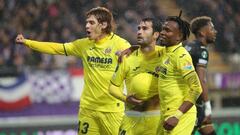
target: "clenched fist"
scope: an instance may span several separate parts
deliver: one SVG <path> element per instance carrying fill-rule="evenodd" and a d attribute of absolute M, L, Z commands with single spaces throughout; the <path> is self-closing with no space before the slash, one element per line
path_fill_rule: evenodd
<path fill-rule="evenodd" d="M 18 34 L 15 40 L 16 43 L 20 44 L 24 44 L 25 40 L 24 36 L 22 34 Z"/>

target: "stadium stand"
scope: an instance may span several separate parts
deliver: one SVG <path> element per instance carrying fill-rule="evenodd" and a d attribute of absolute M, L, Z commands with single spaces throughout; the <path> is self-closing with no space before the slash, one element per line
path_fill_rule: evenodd
<path fill-rule="evenodd" d="M 187 2 L 184 0 L 128 0 L 125 2 L 118 0 L 0 0 L 0 87 L 9 84 L 9 77 L 18 77 L 24 73 L 30 73 L 30 75 L 38 75 L 33 71 L 43 72 L 47 75 L 52 75 L 52 69 L 59 69 L 61 73 L 63 70 L 69 72 L 74 88 L 80 84 L 82 73 L 81 66 L 82 68 L 81 60 L 73 57 L 55 56 L 43 54 L 33 51 L 23 46 L 16 45 L 14 41 L 17 33 L 22 33 L 28 38 L 44 41 L 67 42 L 85 35 L 85 18 L 83 13 L 93 7 L 101 5 L 107 6 L 112 11 L 117 24 L 116 33 L 128 40 L 133 44 L 136 43 L 136 27 L 137 21 L 146 16 L 159 18 L 163 20 L 168 15 L 177 15 L 182 8 L 184 17 L 189 20 L 194 17 L 202 15 L 207 15 L 212 17 L 217 29 L 218 33 L 216 45 L 210 48 L 210 57 L 208 81 L 210 90 L 210 95 L 213 102 L 213 117 L 217 118 L 218 130 L 219 133 L 223 131 L 234 134 L 239 134 L 240 129 L 236 127 L 240 125 L 239 121 L 240 117 L 240 105 L 238 101 L 240 100 L 240 48 L 240 25 L 240 0 L 229 1 L 219 0 L 198 0 Z M 50 112 L 53 121 L 49 121 L 49 117 L 20 118 L 19 120 L 6 117 L 11 115 L 11 113 L 0 110 L 0 118 L 6 118 L 6 123 L 1 123 L 0 128 L 8 128 L 15 127 L 21 124 L 28 126 L 32 125 L 28 123 L 34 123 L 35 129 L 39 126 L 45 126 L 49 124 L 53 126 L 58 125 L 63 125 L 66 127 L 73 127 L 76 123 L 76 118 L 72 109 L 69 116 L 60 117 L 52 115 L 56 112 Z M 26 117 L 30 113 L 39 112 L 36 110 L 32 111 L 30 106 L 23 112 Z M 47 100 L 46 95 L 49 97 L 52 93 L 48 94 L 50 90 L 42 94 L 41 100 Z M 70 108 L 76 108 L 78 102 L 71 104 L 63 102 Z M 228 127 L 221 127 L 221 122 L 225 124 L 229 122 Z M 239 124 L 235 127 L 231 122 Z M 36 92 L 41 92 L 41 86 L 40 88 Z M 52 83 L 52 87 L 58 86 Z M 32 82 L 26 82 L 30 84 L 35 84 Z M 59 92 L 57 96 L 62 96 Z M 0 130 L 0 135 L 4 135 Z M 81 95 L 75 93 L 72 95 Z M 40 110 L 46 113 L 46 110 Z M 74 97 L 75 100 L 80 98 Z M 71 96 L 66 94 L 63 96 Z M 232 127 L 232 129 L 227 128 Z"/>

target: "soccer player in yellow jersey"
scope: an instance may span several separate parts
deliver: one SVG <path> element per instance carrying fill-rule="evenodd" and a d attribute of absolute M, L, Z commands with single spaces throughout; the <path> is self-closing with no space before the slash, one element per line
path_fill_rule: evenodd
<path fill-rule="evenodd" d="M 161 23 L 157 20 L 150 18 L 146 18 L 141 20 L 140 24 L 138 26 L 137 37 L 137 41 L 140 46 L 140 48 L 132 52 L 132 54 L 126 58 L 124 56 L 122 63 L 119 64 L 111 80 L 111 84 L 109 88 L 110 93 L 117 98 L 125 102 L 126 109 L 125 113 L 120 129 L 120 135 L 156 135 L 156 132 L 160 118 L 158 89 L 157 85 L 158 81 L 158 75 L 156 72 L 156 65 L 164 52 L 164 47 L 157 46 L 156 42 L 159 36 L 159 32 L 161 29 Z M 124 82 L 124 80 L 127 88 L 127 95 L 124 95 L 122 90 L 120 89 Z"/>
<path fill-rule="evenodd" d="M 98 7 L 94 8 L 87 12 L 86 26 L 87 37 L 85 38 L 78 39 L 72 42 L 66 43 L 42 42 L 35 41 L 26 39 L 21 34 L 16 37 L 16 42 L 26 45 L 28 47 L 41 52 L 50 54 L 71 55 L 81 58 L 83 62 L 84 72 L 84 87 L 82 95 L 80 100 L 79 119 L 79 128 L 78 135 L 117 135 L 119 130 L 120 123 L 122 119 L 124 108 L 124 104 L 109 94 L 108 89 L 110 82 L 110 80 L 115 70 L 117 63 L 117 53 L 122 50 L 131 46 L 128 42 L 112 32 L 113 30 L 113 20 L 112 13 L 107 9 L 103 7 Z"/>
<path fill-rule="evenodd" d="M 199 79 L 196 72 L 195 72 L 191 57 L 187 51 L 182 45 L 182 41 L 186 40 L 190 33 L 189 27 L 189 23 L 188 23 L 180 18 L 181 12 L 179 16 L 168 17 L 164 23 L 162 29 L 160 33 L 160 44 L 166 46 L 166 52 L 163 56 L 159 64 L 159 84 L 158 82 L 160 103 L 161 118 L 158 130 L 158 135 L 191 135 L 196 119 L 196 108 L 194 104 L 201 93 L 202 90 Z"/>

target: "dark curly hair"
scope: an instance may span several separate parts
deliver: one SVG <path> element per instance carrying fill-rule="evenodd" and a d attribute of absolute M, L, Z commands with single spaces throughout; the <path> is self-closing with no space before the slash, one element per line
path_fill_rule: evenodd
<path fill-rule="evenodd" d="M 182 10 L 181 12 L 180 10 L 179 16 L 168 16 L 166 20 L 167 21 L 173 21 L 177 23 L 179 27 L 179 30 L 182 32 L 183 36 L 182 41 L 186 40 L 190 35 L 190 24 L 186 21 L 181 19 Z"/>
<path fill-rule="evenodd" d="M 197 17 L 191 20 L 190 25 L 191 32 L 195 35 L 197 35 L 200 29 L 205 26 L 208 25 L 209 21 L 210 23 L 212 19 L 210 17 L 206 16 L 199 16 L 201 17 Z"/>

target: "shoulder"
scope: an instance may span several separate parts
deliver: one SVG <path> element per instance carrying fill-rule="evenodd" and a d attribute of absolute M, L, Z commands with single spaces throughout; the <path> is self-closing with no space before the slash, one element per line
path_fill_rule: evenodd
<path fill-rule="evenodd" d="M 195 52 L 200 50 L 200 46 L 201 46 L 200 42 L 196 41 L 195 39 L 194 41 L 190 42 L 184 44 L 184 46 L 188 52 Z"/>
<path fill-rule="evenodd" d="M 73 41 L 66 43 L 65 44 L 65 45 L 70 46 L 77 47 L 81 46 L 82 47 L 88 45 L 93 44 L 93 41 L 88 39 L 89 38 L 80 38 L 82 39 L 77 39 Z"/>
<path fill-rule="evenodd" d="M 157 45 L 155 46 L 156 50 L 164 50 L 166 48 L 163 46 Z"/>
<path fill-rule="evenodd" d="M 125 39 L 116 34 L 112 34 L 111 38 L 109 39 L 113 41 L 113 42 L 117 42 L 122 44 L 123 43 L 129 45 L 131 44 Z"/>
<path fill-rule="evenodd" d="M 91 40 L 88 39 L 90 38 L 80 38 L 82 39 L 78 39 L 74 41 L 72 41 L 72 43 L 77 45 L 82 44 L 88 44 L 94 42 Z"/>
<path fill-rule="evenodd" d="M 191 57 L 188 51 L 182 46 L 180 47 L 176 50 L 174 54 L 176 55 L 174 55 L 176 59 L 189 59 L 190 58 L 191 60 Z"/>

